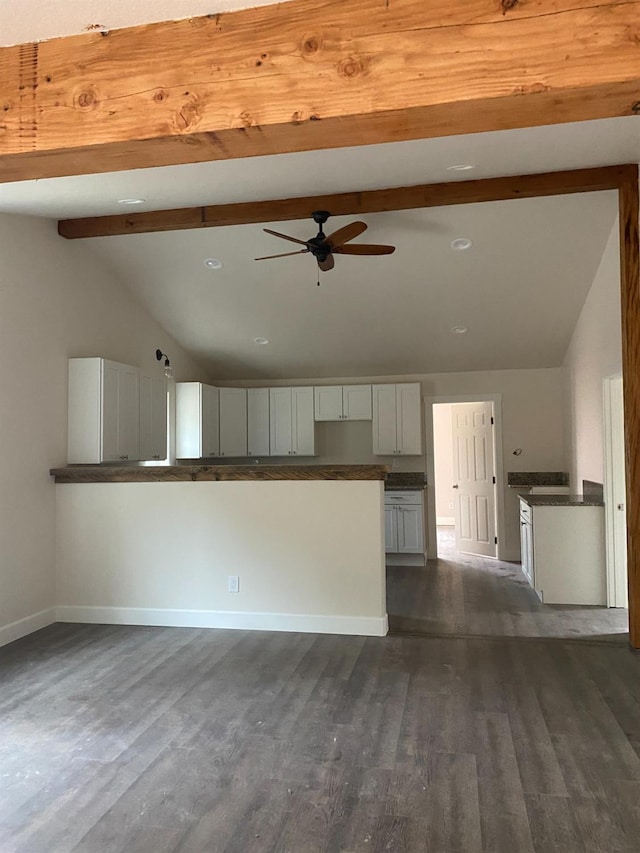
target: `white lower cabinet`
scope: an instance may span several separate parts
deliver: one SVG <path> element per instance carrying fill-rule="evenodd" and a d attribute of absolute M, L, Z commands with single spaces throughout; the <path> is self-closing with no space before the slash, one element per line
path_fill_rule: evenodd
<path fill-rule="evenodd" d="M 218 457 L 220 448 L 219 441 L 219 405 L 218 388 L 197 382 L 176 383 L 176 458 L 192 459 Z"/>
<path fill-rule="evenodd" d="M 385 523 L 385 552 L 403 554 L 424 554 L 424 511 L 422 499 L 422 491 L 408 491 L 386 492 L 384 501 Z"/>
<path fill-rule="evenodd" d="M 140 459 L 159 461 L 167 458 L 167 387 L 165 378 L 142 376 L 140 380 Z"/>
<path fill-rule="evenodd" d="M 219 456 L 224 457 L 245 457 L 247 453 L 247 390 L 243 388 L 234 388 L 220 387 L 219 392 Z"/>
<path fill-rule="evenodd" d="M 252 457 L 270 456 L 269 392 L 269 388 L 248 388 L 247 393 L 247 454 Z"/>
<path fill-rule="evenodd" d="M 397 455 L 422 455 L 422 432 L 421 387 L 419 383 L 373 385 L 373 454 L 382 456 Z"/>
<path fill-rule="evenodd" d="M 312 387 L 269 388 L 270 422 L 270 456 L 296 455 L 301 456 L 313 456 L 315 452 L 314 391 Z"/>
<path fill-rule="evenodd" d="M 140 417 L 139 372 L 138 368 L 97 357 L 70 359 L 68 367 L 69 388 L 68 405 L 68 463 L 73 464 L 95 464 L 103 462 L 134 461 L 140 459 Z"/>
<path fill-rule="evenodd" d="M 549 604 L 606 605 L 605 543 L 604 532 L 604 506 L 530 505 L 521 498 L 520 506 L 521 556 L 523 574 L 543 602 Z"/>

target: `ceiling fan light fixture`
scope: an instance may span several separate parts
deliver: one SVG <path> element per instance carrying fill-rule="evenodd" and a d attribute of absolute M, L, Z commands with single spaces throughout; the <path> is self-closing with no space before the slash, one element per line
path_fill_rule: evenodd
<path fill-rule="evenodd" d="M 454 239 L 451 243 L 451 248 L 457 251 L 463 251 L 467 250 L 472 247 L 473 243 L 469 238 L 460 237 Z"/>
<path fill-rule="evenodd" d="M 223 269 L 223 263 L 219 259 L 213 258 L 208 258 L 203 261 L 205 267 L 210 270 L 214 270 L 215 271 Z"/>

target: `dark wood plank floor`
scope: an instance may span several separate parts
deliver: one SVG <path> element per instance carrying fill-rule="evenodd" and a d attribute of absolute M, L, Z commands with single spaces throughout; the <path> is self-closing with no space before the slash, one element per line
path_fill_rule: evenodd
<path fill-rule="evenodd" d="M 610 641 L 624 644 L 628 643 L 628 613 L 626 609 L 611 609 L 604 607 L 558 606 L 543 605 L 528 584 L 518 564 L 480 558 L 454 552 L 453 528 L 438 528 L 438 561 L 429 561 L 426 568 L 392 566 L 387 569 L 387 606 L 391 631 L 398 633 L 441 635 L 539 637 Z"/>
<path fill-rule="evenodd" d="M 368 638 L 185 629 L 58 625 L 0 649 L 0 852 L 5 853 L 341 853 L 638 853 L 640 834 L 640 660 L 622 644 L 498 636 L 475 637 L 462 634 Z M 484 600 L 466 579 L 465 618 Z"/>

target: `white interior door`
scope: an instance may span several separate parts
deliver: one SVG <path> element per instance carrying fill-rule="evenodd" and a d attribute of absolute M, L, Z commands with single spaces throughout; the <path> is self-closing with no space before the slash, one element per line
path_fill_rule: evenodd
<path fill-rule="evenodd" d="M 610 607 L 628 607 L 627 574 L 626 482 L 625 469 L 623 388 L 621 376 L 605 380 L 604 408 L 605 434 L 605 493 L 607 556 L 607 600 Z"/>
<path fill-rule="evenodd" d="M 454 484 L 456 491 L 456 518 L 455 529 L 457 550 L 482 556 L 497 557 L 495 507 L 495 470 L 493 440 L 493 402 L 483 402 L 458 404 L 451 407 L 452 412 Z"/>

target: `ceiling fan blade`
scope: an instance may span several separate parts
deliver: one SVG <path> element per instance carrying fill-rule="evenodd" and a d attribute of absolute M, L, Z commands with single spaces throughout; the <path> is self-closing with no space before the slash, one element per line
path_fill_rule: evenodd
<path fill-rule="evenodd" d="M 358 255 L 379 255 L 392 254 L 395 250 L 395 246 L 370 244 L 354 244 L 356 245 L 341 246 L 335 247 L 332 251 L 336 253 Z"/>
<path fill-rule="evenodd" d="M 361 234 L 367 229 L 366 223 L 360 221 L 356 221 L 339 229 L 326 237 L 326 242 L 330 244 L 332 248 L 335 247 L 340 246 Z"/>
<path fill-rule="evenodd" d="M 257 261 L 260 260 L 276 258 L 291 256 L 303 253 L 308 253 L 309 249 L 303 249 L 293 252 L 260 257 L 253 259 Z"/>
<path fill-rule="evenodd" d="M 298 244 L 307 246 L 307 242 L 302 240 L 277 232 L 266 228 L 262 229 L 267 233 Z"/>
<path fill-rule="evenodd" d="M 318 267 L 323 271 L 328 271 L 333 269 L 335 263 L 332 254 L 328 254 L 326 259 L 322 261 L 318 259 Z"/>

